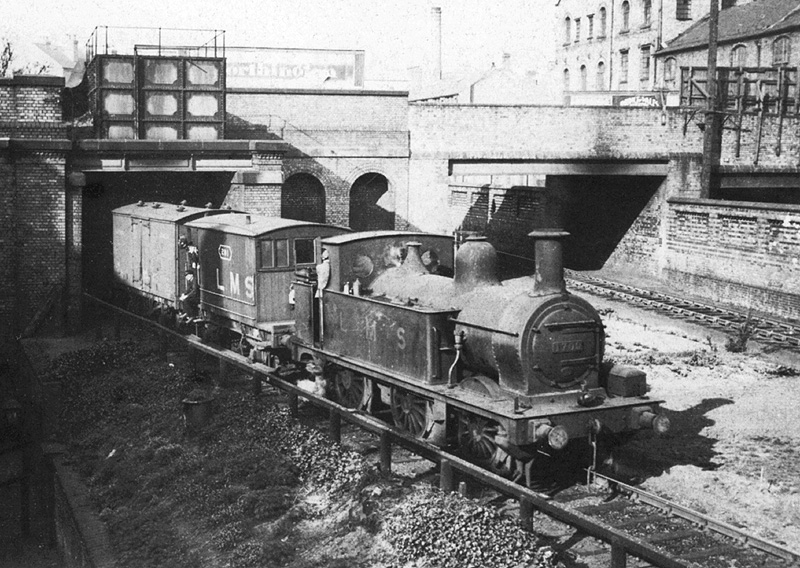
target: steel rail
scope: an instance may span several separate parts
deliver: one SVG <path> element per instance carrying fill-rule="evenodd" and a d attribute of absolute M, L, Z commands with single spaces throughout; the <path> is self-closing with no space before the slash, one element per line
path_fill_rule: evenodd
<path fill-rule="evenodd" d="M 84 293 L 84 297 L 98 305 L 115 313 L 158 328 L 165 337 L 173 337 L 185 343 L 189 349 L 194 349 L 217 358 L 220 366 L 232 365 L 253 376 L 254 381 L 263 381 L 289 394 L 290 407 L 296 412 L 298 399 L 302 398 L 329 411 L 332 431 L 340 432 L 340 420 L 343 419 L 381 437 L 381 467 L 391 469 L 391 445 L 396 444 L 440 466 L 442 487 L 446 484 L 445 478 L 452 480 L 452 470 L 456 470 L 469 477 L 519 501 L 521 516 L 528 515 L 535 509 L 556 520 L 571 526 L 582 533 L 607 543 L 611 548 L 611 568 L 625 568 L 627 555 L 634 556 L 658 568 L 691 568 L 691 562 L 671 555 L 643 539 L 633 536 L 550 499 L 528 488 L 493 473 L 393 427 L 366 413 L 345 407 L 331 400 L 309 393 L 281 377 L 276 368 L 254 363 L 241 354 L 203 342 L 197 337 L 184 335 L 88 294 Z M 673 511 L 686 511 L 686 515 L 695 514 L 699 520 L 704 516 L 664 500 L 659 500 Z M 740 533 L 737 539 L 754 542 L 752 535 Z M 639 493 L 635 488 L 613 481 L 628 490 Z M 782 557 L 782 549 L 777 545 L 771 545 Z M 706 525 L 723 525 L 708 519 Z M 763 547 L 770 548 L 770 543 L 759 540 Z M 120 318 L 115 317 L 115 326 L 119 325 Z M 796 554 L 786 551 L 795 558 Z"/>
<path fill-rule="evenodd" d="M 717 307 L 690 300 L 686 300 L 660 293 L 598 278 L 583 275 L 567 270 L 567 280 L 572 287 L 602 296 L 609 296 L 675 315 L 698 320 L 704 323 L 728 329 L 744 325 L 749 321 L 754 325 L 753 337 L 767 341 L 800 348 L 800 327 L 787 322 L 767 318 L 760 316 L 753 316 L 730 309 Z"/>
<path fill-rule="evenodd" d="M 628 485 L 593 471 L 592 476 L 614 484 L 623 492 L 631 494 L 635 500 L 657 508 L 669 515 L 679 517 L 701 527 L 734 540 L 742 545 L 757 549 L 793 564 L 800 564 L 800 553 L 746 532 L 739 528 L 708 516 L 634 486 Z"/>

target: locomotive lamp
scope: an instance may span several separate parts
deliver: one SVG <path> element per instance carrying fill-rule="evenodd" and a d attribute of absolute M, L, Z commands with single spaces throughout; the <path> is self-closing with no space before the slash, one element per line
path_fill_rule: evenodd
<path fill-rule="evenodd" d="M 661 414 L 656 414 L 648 407 L 642 408 L 635 408 L 634 413 L 638 418 L 638 426 L 641 428 L 650 428 L 659 435 L 664 434 L 669 430 L 671 425 L 669 418 Z"/>
<path fill-rule="evenodd" d="M 556 450 L 561 450 L 566 446 L 569 441 L 569 434 L 563 426 L 553 426 L 545 422 L 535 425 L 535 437 L 537 441 L 546 438 L 550 447 Z"/>

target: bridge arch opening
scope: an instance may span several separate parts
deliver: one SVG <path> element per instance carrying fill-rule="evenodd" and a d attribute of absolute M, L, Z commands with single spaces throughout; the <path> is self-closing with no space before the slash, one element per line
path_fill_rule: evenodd
<path fill-rule="evenodd" d="M 285 218 L 320 223 L 324 223 L 326 216 L 325 212 L 326 202 L 325 190 L 323 184 L 313 175 L 306 173 L 298 173 L 291 176 L 284 181 L 281 194 L 281 216 Z"/>
<path fill-rule="evenodd" d="M 395 225 L 394 200 L 393 195 L 389 188 L 389 183 L 386 177 L 377 173 L 367 173 L 356 179 L 351 188 L 349 211 L 350 227 L 355 231 L 394 229 Z"/>

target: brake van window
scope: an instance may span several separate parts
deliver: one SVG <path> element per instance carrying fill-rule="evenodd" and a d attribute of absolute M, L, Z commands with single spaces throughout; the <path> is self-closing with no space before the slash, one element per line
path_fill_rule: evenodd
<path fill-rule="evenodd" d="M 289 257 L 288 240 L 284 239 L 274 240 L 275 246 L 275 267 L 289 267 Z"/>
<path fill-rule="evenodd" d="M 315 263 L 314 243 L 314 239 L 294 239 L 295 264 L 311 264 Z"/>
<path fill-rule="evenodd" d="M 260 242 L 260 268 L 273 268 L 274 266 L 273 241 L 269 240 L 265 240 Z"/>
<path fill-rule="evenodd" d="M 260 266 L 262 269 L 269 268 L 274 268 L 289 267 L 288 240 L 284 239 L 278 240 L 265 240 L 261 241 L 260 261 Z"/>

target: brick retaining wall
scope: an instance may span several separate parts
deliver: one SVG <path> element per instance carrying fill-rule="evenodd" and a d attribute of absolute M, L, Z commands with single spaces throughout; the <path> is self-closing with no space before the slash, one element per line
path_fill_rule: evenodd
<path fill-rule="evenodd" d="M 57 456 L 53 459 L 54 483 L 54 505 L 53 509 L 56 541 L 65 568 L 111 568 L 117 564 L 110 543 L 106 528 L 93 510 L 86 488 L 79 476 L 66 465 L 61 457 Z"/>

